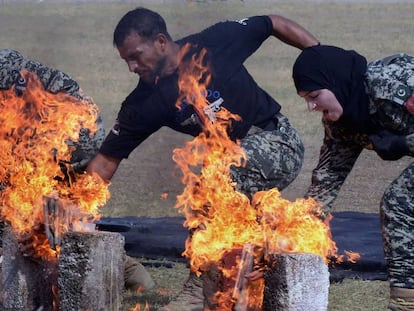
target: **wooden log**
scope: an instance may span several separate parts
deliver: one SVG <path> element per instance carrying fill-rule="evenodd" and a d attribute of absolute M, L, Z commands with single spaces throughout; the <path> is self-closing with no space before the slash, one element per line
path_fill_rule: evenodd
<path fill-rule="evenodd" d="M 34 310 L 51 311 L 57 310 L 62 311 L 84 310 L 95 311 L 105 310 L 112 311 L 122 310 L 124 283 L 124 263 L 125 259 L 124 240 L 123 236 L 118 233 L 93 231 L 94 232 L 70 232 L 62 235 L 60 256 L 51 261 L 26 257 L 19 251 L 15 233 L 10 230 L 6 230 L 3 236 L 2 289 L 2 300 L 3 310 L 24 311 Z"/>
<path fill-rule="evenodd" d="M 203 285 L 203 290 L 209 310 L 222 310 L 245 311 L 257 311 L 261 310 L 261 306 L 263 289 L 263 284 L 262 280 L 251 282 L 244 276 L 252 271 L 257 254 L 256 245 L 248 243 L 242 247 L 236 247 L 232 249 L 224 254 L 219 265 L 212 264 L 203 275 L 204 280 Z M 225 272 L 221 271 L 222 268 Z"/>
<path fill-rule="evenodd" d="M 254 253 L 254 245 L 249 243 L 244 245 L 242 252 L 241 259 L 238 272 L 236 279 L 235 286 L 233 291 L 232 298 L 235 302 L 234 307 L 234 311 L 246 311 L 247 309 L 249 297 L 248 294 L 249 292 L 247 286 L 248 281 L 245 277 L 245 275 L 253 271 Z"/>
<path fill-rule="evenodd" d="M 93 231 L 95 232 L 69 232 L 62 236 L 62 243 L 58 266 L 58 285 L 59 311 L 85 310 L 94 311 L 106 310 L 109 311 L 117 311 L 122 310 L 124 283 L 124 264 L 125 260 L 124 239 L 119 233 Z"/>
<path fill-rule="evenodd" d="M 2 274 L 2 305 L 5 310 L 37 310 L 52 311 L 54 298 L 52 290 L 53 286 L 57 281 L 57 261 L 48 261 L 24 256 L 19 249 L 17 241 L 17 235 L 8 227 L 3 235 L 3 249 Z"/>
<path fill-rule="evenodd" d="M 263 311 L 326 311 L 328 306 L 329 282 L 329 273 L 328 268 L 321 257 L 313 254 L 297 253 L 293 254 L 268 254 L 270 269 L 264 273 L 265 285 L 263 301 Z"/>

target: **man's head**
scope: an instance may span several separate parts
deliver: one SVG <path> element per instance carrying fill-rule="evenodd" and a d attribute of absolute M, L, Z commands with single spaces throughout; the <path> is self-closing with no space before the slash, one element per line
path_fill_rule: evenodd
<path fill-rule="evenodd" d="M 150 10 L 143 8 L 136 8 L 123 16 L 119 22 L 115 29 L 113 42 L 120 54 L 120 57 L 125 60 L 130 71 L 139 75 L 141 79 L 147 83 L 152 84 L 156 83 L 157 79 L 164 75 L 168 60 L 169 54 L 171 51 L 168 46 L 172 43 L 172 39 L 168 33 L 165 21 L 159 14 Z"/>
<path fill-rule="evenodd" d="M 145 8 L 140 7 L 130 11 L 123 16 L 116 27 L 114 33 L 113 44 L 117 47 L 122 46 L 127 36 L 134 32 L 144 39 L 155 40 L 158 34 L 164 34 L 170 41 L 171 38 L 167 31 L 167 27 L 165 22 L 163 18 L 159 14 L 155 12 Z"/>

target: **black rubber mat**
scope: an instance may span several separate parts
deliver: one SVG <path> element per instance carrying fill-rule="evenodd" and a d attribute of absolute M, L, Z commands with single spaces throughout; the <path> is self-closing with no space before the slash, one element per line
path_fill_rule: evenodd
<path fill-rule="evenodd" d="M 337 245 L 339 254 L 349 251 L 360 253 L 361 257 L 356 263 L 344 262 L 330 267 L 331 281 L 340 281 L 345 278 L 354 278 L 366 280 L 386 280 L 386 270 L 384 261 L 379 214 L 348 212 L 336 212 L 331 222 L 331 229 L 333 238 Z M 106 231 L 120 232 L 125 238 L 125 248 L 128 255 L 135 257 L 142 257 L 150 259 L 165 259 L 173 261 L 184 261 L 182 255 L 188 230 L 182 226 L 184 218 L 178 217 L 164 217 L 158 218 L 136 217 L 124 217 L 122 218 L 102 218 L 97 224 L 99 230 Z"/>

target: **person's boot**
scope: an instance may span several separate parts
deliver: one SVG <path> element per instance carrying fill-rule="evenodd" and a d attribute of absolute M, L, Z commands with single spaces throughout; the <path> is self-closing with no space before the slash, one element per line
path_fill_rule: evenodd
<path fill-rule="evenodd" d="M 414 289 L 404 288 L 391 287 L 390 292 L 390 301 L 388 306 L 387 311 L 414 311 Z"/>
<path fill-rule="evenodd" d="M 203 311 L 204 309 L 203 281 L 201 277 L 197 277 L 195 273 L 191 272 L 190 273 L 188 280 L 184 283 L 183 288 L 179 294 L 167 305 L 158 309 L 157 311 Z"/>
<path fill-rule="evenodd" d="M 133 291 L 138 291 L 142 292 L 150 289 L 154 287 L 155 283 L 150 275 L 146 270 L 142 264 L 141 264 L 135 259 L 129 256 L 125 256 L 125 268 L 124 275 L 125 289 Z"/>

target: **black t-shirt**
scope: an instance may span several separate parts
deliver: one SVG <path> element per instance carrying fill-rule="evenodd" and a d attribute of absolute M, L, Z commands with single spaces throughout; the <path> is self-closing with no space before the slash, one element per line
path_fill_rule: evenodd
<path fill-rule="evenodd" d="M 203 47 L 207 52 L 206 59 L 209 64 L 211 79 L 205 95 L 213 111 L 224 107 L 232 113 L 240 116 L 242 121 L 233 123 L 229 134 L 232 139 L 244 137 L 252 125 L 261 126 L 267 123 L 280 109 L 280 105 L 263 90 L 257 84 L 243 65 L 244 61 L 257 50 L 260 46 L 272 33 L 273 28 L 271 19 L 267 16 L 256 16 L 237 21 L 229 21 L 217 23 L 201 32 L 184 38 L 175 42 L 181 46 L 192 45 L 188 53 L 198 53 Z M 180 132 L 196 136 L 201 132 L 200 119 L 191 105 L 183 101 L 177 105 L 179 94 L 178 86 L 179 68 L 174 74 L 159 79 L 156 85 L 149 85 L 140 81 L 137 86 L 129 95 L 123 103 L 115 125 L 106 138 L 100 150 L 101 153 L 118 159 L 127 158 L 132 151 L 149 136 L 162 127 L 166 126 Z"/>

